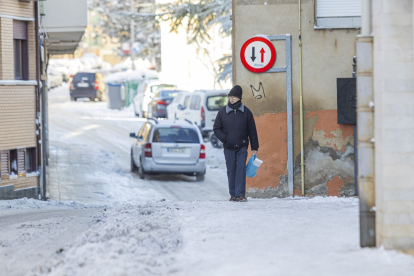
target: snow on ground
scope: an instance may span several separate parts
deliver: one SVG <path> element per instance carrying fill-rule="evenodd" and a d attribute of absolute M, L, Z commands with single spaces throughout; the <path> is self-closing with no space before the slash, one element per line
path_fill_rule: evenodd
<path fill-rule="evenodd" d="M 74 242 L 53 255 L 46 264 L 39 264 L 29 275 L 224 275 L 373 275 L 383 276 L 396 275 L 402 276 L 414 274 L 414 257 L 393 251 L 387 251 L 383 249 L 363 249 L 359 248 L 358 229 L 358 198 L 325 198 L 319 197 L 310 199 L 251 199 L 246 203 L 222 201 L 218 202 L 179 202 L 161 201 L 138 205 L 125 205 L 111 209 L 104 209 L 94 216 L 92 226 Z"/>
<path fill-rule="evenodd" d="M 363 276 L 414 275 L 414 257 L 393 251 L 359 248 L 358 198 L 328 198 L 249 199 L 246 203 L 228 202 L 224 157 L 222 151 L 207 144 L 207 174 L 205 183 L 198 183 L 186 176 L 154 176 L 144 181 L 128 171 L 130 143 L 128 132 L 137 131 L 144 121 L 135 117 L 132 110 L 108 110 L 104 103 L 81 101 L 70 103 L 66 84 L 50 92 L 50 134 L 51 152 L 50 193 L 58 200 L 43 202 L 25 199 L 0 202 L 0 275 L 75 275 L 134 275 L 268 275 Z M 161 200 L 170 196 L 174 200 Z"/>
<path fill-rule="evenodd" d="M 49 193 L 52 199 L 59 200 L 76 200 L 84 202 L 117 202 L 144 203 L 148 200 L 152 200 L 164 198 L 169 199 L 222 199 L 227 197 L 227 188 L 224 157 L 222 149 L 215 149 L 210 142 L 206 142 L 207 170 L 206 180 L 202 183 L 195 182 L 195 177 L 179 175 L 164 175 L 150 176 L 148 181 L 140 180 L 138 176 L 130 172 L 130 150 L 133 140 L 129 136 L 129 132 L 138 132 L 145 120 L 135 117 L 132 106 L 121 110 L 111 110 L 106 107 L 106 103 L 92 102 L 88 100 L 70 101 L 68 86 L 64 85 L 49 92 L 50 128 L 50 149 L 51 160 Z"/>
<path fill-rule="evenodd" d="M 55 201 L 53 200 L 43 201 L 32 199 L 24 198 L 19 199 L 11 200 L 0 200 L 0 210 L 11 209 L 15 210 L 18 209 L 26 209 L 30 210 L 37 209 L 60 208 L 80 209 L 93 208 L 97 208 L 105 206 L 101 205 L 92 203 L 86 204 L 88 203 L 82 203 L 74 201 Z"/>

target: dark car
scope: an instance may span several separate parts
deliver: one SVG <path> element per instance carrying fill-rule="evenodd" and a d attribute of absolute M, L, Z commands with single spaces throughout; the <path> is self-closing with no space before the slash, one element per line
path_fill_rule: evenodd
<path fill-rule="evenodd" d="M 75 101 L 79 98 L 88 98 L 92 101 L 96 100 L 101 101 L 105 100 L 105 85 L 103 82 L 103 78 L 101 74 L 92 72 L 79 72 L 74 76 L 72 81 L 70 84 L 70 94 L 71 100 L 75 100 Z"/>
<path fill-rule="evenodd" d="M 167 118 L 167 107 L 179 93 L 184 91 L 179 90 L 165 89 L 161 90 L 160 90 L 156 93 L 155 93 L 153 98 L 148 105 L 148 118 Z"/>

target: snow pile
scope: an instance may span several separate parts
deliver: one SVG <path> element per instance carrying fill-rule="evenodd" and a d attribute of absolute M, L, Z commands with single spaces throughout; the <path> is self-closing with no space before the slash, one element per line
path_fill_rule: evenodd
<path fill-rule="evenodd" d="M 98 275 L 102 276 L 109 275 L 159 275 L 169 273 L 175 261 L 173 255 L 180 247 L 181 241 L 179 229 L 175 214 L 179 210 L 170 208 L 167 204 L 161 202 L 145 205 L 125 205 L 110 210 L 104 209 L 94 216 L 92 226 L 69 247 L 61 249 L 53 255 L 47 264 L 36 267 L 29 275 Z"/>
<path fill-rule="evenodd" d="M 3 209 L 43 209 L 59 207 L 66 208 L 75 209 L 98 208 L 105 206 L 103 205 L 86 203 L 82 203 L 74 201 L 55 201 L 51 200 L 45 201 L 38 200 L 25 198 L 10 200 L 0 200 L 0 210 Z"/>

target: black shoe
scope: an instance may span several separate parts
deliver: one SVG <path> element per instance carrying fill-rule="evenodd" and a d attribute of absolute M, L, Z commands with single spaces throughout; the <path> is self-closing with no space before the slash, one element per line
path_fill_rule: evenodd
<path fill-rule="evenodd" d="M 231 201 L 237 201 L 238 198 L 237 198 L 233 196 L 228 200 Z"/>
<path fill-rule="evenodd" d="M 239 196 L 237 199 L 238 202 L 247 202 L 247 198 L 243 196 Z"/>

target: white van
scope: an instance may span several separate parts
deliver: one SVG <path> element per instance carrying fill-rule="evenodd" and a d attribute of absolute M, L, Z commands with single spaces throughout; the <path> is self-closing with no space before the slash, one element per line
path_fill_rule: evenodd
<path fill-rule="evenodd" d="M 189 99 L 191 95 L 191 93 L 183 91 L 178 94 L 174 99 L 167 107 L 167 118 L 172 120 L 176 118 L 183 117 L 179 114 L 183 113 L 183 109 L 188 106 Z M 178 109 L 178 106 L 181 106 L 181 109 Z"/>
<path fill-rule="evenodd" d="M 192 122 L 198 126 L 202 132 L 203 136 L 207 136 L 213 129 L 214 121 L 217 115 L 219 109 L 224 106 L 228 103 L 228 96 L 229 90 L 197 90 L 192 93 L 189 99 L 187 107 L 181 105 L 177 108 L 183 112 L 177 114 L 178 119 L 183 120 L 188 120 Z"/>
<path fill-rule="evenodd" d="M 153 80 L 151 81 L 146 81 L 143 85 L 143 92 L 139 91 L 137 93 L 133 100 L 134 110 L 135 114 L 138 116 L 142 117 L 146 117 L 148 112 L 148 105 L 154 96 L 161 88 L 166 88 L 175 89 L 178 87 L 174 84 L 171 84 L 159 81 L 155 81 Z"/>

